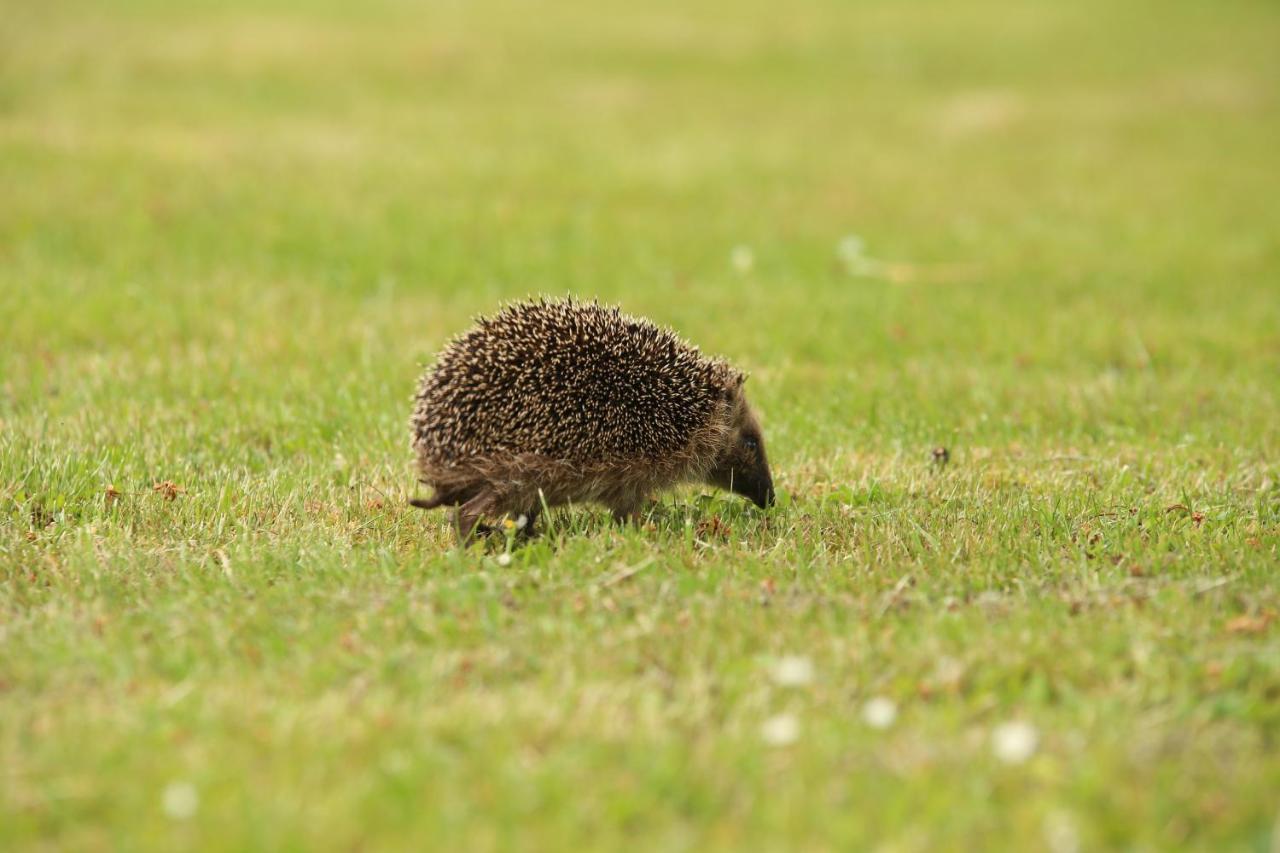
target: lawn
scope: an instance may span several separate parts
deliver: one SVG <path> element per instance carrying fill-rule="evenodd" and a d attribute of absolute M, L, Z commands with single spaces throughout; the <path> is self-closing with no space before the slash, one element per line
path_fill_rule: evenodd
<path fill-rule="evenodd" d="M 1280 8 L 1262 1 L 1076 2 L 521 3 L 49 2 L 0 1 L 0 845 L 3 849 L 861 849 L 1277 849 L 1280 829 Z M 594 296 L 660 322 L 749 371 L 781 498 L 771 513 L 699 487 L 665 495 L 639 528 L 617 528 L 597 509 L 558 513 L 533 544 L 454 547 L 446 513 L 417 512 L 407 423 L 416 377 L 448 338 L 503 301 L 534 293 Z"/>

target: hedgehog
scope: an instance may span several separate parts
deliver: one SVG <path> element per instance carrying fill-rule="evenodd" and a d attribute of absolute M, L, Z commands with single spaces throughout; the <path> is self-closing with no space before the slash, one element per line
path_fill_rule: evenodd
<path fill-rule="evenodd" d="M 434 490 L 430 498 L 414 498 L 410 504 L 421 508 L 454 507 L 457 536 L 464 545 L 474 533 L 494 529 L 481 521 L 524 517 L 523 533 L 531 535 L 540 509 L 567 504 L 600 504 L 620 523 L 637 520 L 642 507 L 659 492 L 683 483 L 704 483 L 742 495 L 764 510 L 774 503 L 775 493 L 759 422 L 743 393 L 745 375 L 724 361 L 707 357 L 670 330 L 596 302 L 541 298 L 509 304 L 448 343 L 420 380 L 410 423 L 420 482 Z"/>

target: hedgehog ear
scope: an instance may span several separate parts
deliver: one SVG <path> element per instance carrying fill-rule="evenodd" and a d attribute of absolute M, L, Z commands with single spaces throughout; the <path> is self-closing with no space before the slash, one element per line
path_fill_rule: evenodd
<path fill-rule="evenodd" d="M 735 373 L 729 377 L 729 382 L 722 389 L 720 395 L 723 401 L 730 402 L 740 395 L 744 383 L 747 377 L 743 374 Z"/>

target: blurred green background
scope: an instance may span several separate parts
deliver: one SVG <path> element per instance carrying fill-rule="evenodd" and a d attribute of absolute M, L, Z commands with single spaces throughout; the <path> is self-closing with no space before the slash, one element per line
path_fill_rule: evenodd
<path fill-rule="evenodd" d="M 1265 848 L 1276 843 L 1280 670 L 1276 632 L 1280 421 L 1280 10 L 1271 2 L 1158 2 L 438 3 L 0 2 L 0 842 L 27 848 L 516 846 L 1077 847 Z M 579 512 L 501 567 L 495 547 L 453 551 L 444 516 L 409 512 L 408 400 L 424 363 L 476 313 L 533 292 L 598 297 L 659 321 L 748 369 L 786 506 L 768 518 L 693 489 L 665 499 L 646 530 L 618 530 Z M 1033 758 L 1007 767 L 990 743 L 1008 720 L 1031 722 L 1040 736 Z M 778 661 L 800 655 L 817 675 L 799 687 L 769 675 Z M 894 701 L 898 720 L 884 732 L 859 717 L 870 698 Z"/>

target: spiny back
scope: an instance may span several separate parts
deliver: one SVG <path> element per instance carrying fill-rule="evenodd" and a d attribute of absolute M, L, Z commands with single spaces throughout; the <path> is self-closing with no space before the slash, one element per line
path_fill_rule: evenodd
<path fill-rule="evenodd" d="M 513 453 L 536 453 L 554 458 L 581 461 L 620 458 L 658 458 L 684 447 L 696 430 L 710 422 L 722 391 L 741 378 L 730 366 L 706 357 L 669 331 L 610 307 L 568 300 L 519 302 L 478 323 L 444 348 L 435 367 L 424 376 L 417 395 L 413 424 L 415 446 L 439 461 Z"/>

